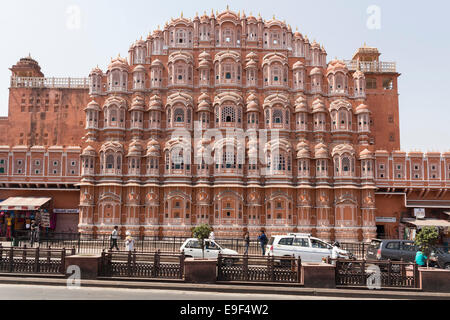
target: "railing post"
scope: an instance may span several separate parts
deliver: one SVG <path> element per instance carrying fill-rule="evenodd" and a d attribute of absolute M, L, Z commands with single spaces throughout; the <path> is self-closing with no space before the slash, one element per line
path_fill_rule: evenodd
<path fill-rule="evenodd" d="M 130 251 L 128 251 L 127 269 L 127 276 L 131 277 L 131 268 L 132 256 L 132 252 Z"/>
<path fill-rule="evenodd" d="M 61 258 L 61 263 L 60 272 L 61 274 L 65 274 L 65 263 L 66 249 L 64 248 L 62 249 Z"/>
<path fill-rule="evenodd" d="M 390 258 L 388 261 L 388 286 L 391 286 L 391 278 L 392 266 Z"/>
<path fill-rule="evenodd" d="M 413 271 L 414 287 L 416 288 L 420 288 L 420 284 L 419 273 L 418 266 L 415 262 L 413 265 Z"/>
<path fill-rule="evenodd" d="M 137 270 L 136 265 L 136 249 L 134 249 L 133 254 L 133 258 L 132 273 L 135 277 L 136 275 L 136 268 Z"/>
<path fill-rule="evenodd" d="M 364 285 L 366 284 L 366 276 L 365 272 L 366 268 L 365 269 L 366 263 L 364 259 L 363 262 L 361 264 L 361 283 L 359 284 Z"/>
<path fill-rule="evenodd" d="M 219 251 L 217 262 L 218 268 L 218 279 L 219 281 L 222 280 L 222 255 Z"/>
<path fill-rule="evenodd" d="M 301 257 L 299 256 L 297 260 L 297 282 L 299 283 L 303 282 L 301 280 L 301 268 L 302 266 L 301 261 Z"/>
<path fill-rule="evenodd" d="M 39 248 L 38 246 L 35 250 L 35 258 L 34 271 L 35 273 L 39 273 Z"/>
<path fill-rule="evenodd" d="M 13 271 L 13 267 L 14 251 L 13 253 L 14 248 L 12 246 L 10 249 L 10 253 L 9 257 L 10 259 L 9 272 L 12 272 Z"/>
<path fill-rule="evenodd" d="M 270 274 L 270 278 L 271 282 L 275 282 L 275 278 L 274 261 L 274 256 L 270 256 L 269 258 Z"/>
<path fill-rule="evenodd" d="M 76 252 L 80 253 L 81 243 L 81 239 L 82 238 L 78 237 L 78 251 Z"/>
<path fill-rule="evenodd" d="M 25 264 L 26 260 L 26 249 L 27 249 L 26 245 L 24 245 L 22 253 L 22 260 Z"/>
<path fill-rule="evenodd" d="M 76 254 L 76 250 L 74 246 L 71 250 L 71 255 L 75 255 Z"/>
<path fill-rule="evenodd" d="M 180 279 L 183 279 L 184 277 L 184 266 L 185 256 L 184 252 L 181 252 L 180 259 Z"/>
<path fill-rule="evenodd" d="M 249 261 L 248 254 L 246 255 L 244 255 L 243 264 L 243 270 L 244 276 L 244 280 L 247 281 L 249 280 L 249 276 L 248 261 Z"/>
<path fill-rule="evenodd" d="M 153 277 L 156 278 L 159 276 L 159 272 L 160 256 L 160 251 L 159 249 L 155 252 L 154 261 L 154 266 L 153 273 Z"/>

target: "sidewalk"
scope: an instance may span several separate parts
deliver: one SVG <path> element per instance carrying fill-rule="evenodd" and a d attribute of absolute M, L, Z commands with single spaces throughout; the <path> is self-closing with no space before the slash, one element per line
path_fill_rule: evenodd
<path fill-rule="evenodd" d="M 120 279 L 118 278 L 113 280 L 81 280 L 81 287 L 144 289 L 212 292 L 231 293 L 256 294 L 266 294 L 310 296 L 334 297 L 381 299 L 399 299 L 422 300 L 450 300 L 450 293 L 426 293 L 414 290 L 408 291 L 382 290 L 340 289 L 324 289 L 306 288 L 298 286 L 281 286 L 278 284 L 240 284 L 231 282 L 212 284 L 197 284 L 185 283 L 179 280 L 168 281 L 135 279 L 137 281 L 131 281 L 127 278 Z M 49 286 L 66 286 L 68 280 L 61 276 L 51 277 L 39 277 L 32 275 L 27 276 L 15 274 L 0 275 L 0 284 L 34 285 Z"/>

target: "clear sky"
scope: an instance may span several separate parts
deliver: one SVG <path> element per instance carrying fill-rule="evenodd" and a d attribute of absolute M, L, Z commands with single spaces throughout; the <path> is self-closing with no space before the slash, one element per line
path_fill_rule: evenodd
<path fill-rule="evenodd" d="M 210 14 L 212 9 L 222 11 L 229 5 L 231 10 L 262 15 L 263 19 L 270 19 L 273 15 L 291 25 L 293 30 L 297 27 L 301 33 L 325 46 L 329 58 L 350 59 L 357 48 L 365 44 L 379 48 L 382 61 L 395 61 L 401 76 L 399 81 L 401 146 L 403 150 L 450 151 L 450 104 L 447 96 L 450 91 L 450 1 L 444 0 L 413 1 L 397 0 L 308 0 L 246 0 L 210 1 L 204 0 L 166 0 L 162 1 L 146 0 L 11 0 L 2 2 L 0 13 L 0 31 L 2 47 L 0 51 L 0 117 L 8 114 L 8 92 L 10 73 L 9 68 L 28 53 L 39 62 L 45 75 L 49 77 L 87 77 L 91 69 L 97 65 L 105 71 L 111 57 L 121 56 L 127 58 L 129 46 L 136 40 L 147 35 L 159 25 L 163 26 L 172 17 L 178 17 L 182 11 L 185 17 L 194 17 L 196 12 Z"/>

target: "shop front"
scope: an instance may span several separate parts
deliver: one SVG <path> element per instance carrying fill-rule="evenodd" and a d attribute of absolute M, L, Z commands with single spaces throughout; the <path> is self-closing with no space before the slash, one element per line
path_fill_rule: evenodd
<path fill-rule="evenodd" d="M 55 216 L 52 209 L 52 198 L 18 197 L 10 197 L 0 203 L 0 227 L 1 237 L 9 241 L 15 236 L 21 236 L 26 235 L 30 232 L 31 224 L 33 220 L 40 224 L 41 230 L 47 233 L 55 228 Z"/>

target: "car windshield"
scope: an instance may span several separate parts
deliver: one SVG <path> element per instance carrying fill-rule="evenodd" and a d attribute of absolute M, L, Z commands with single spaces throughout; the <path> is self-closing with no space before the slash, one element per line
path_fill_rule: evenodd
<path fill-rule="evenodd" d="M 329 248 L 327 244 L 319 240 L 315 239 L 311 239 L 311 244 L 312 248 L 328 249 Z"/>
<path fill-rule="evenodd" d="M 219 250 L 221 249 L 220 244 L 219 246 L 216 242 L 212 241 L 207 241 L 209 240 L 205 241 L 205 248 L 211 250 Z"/>

